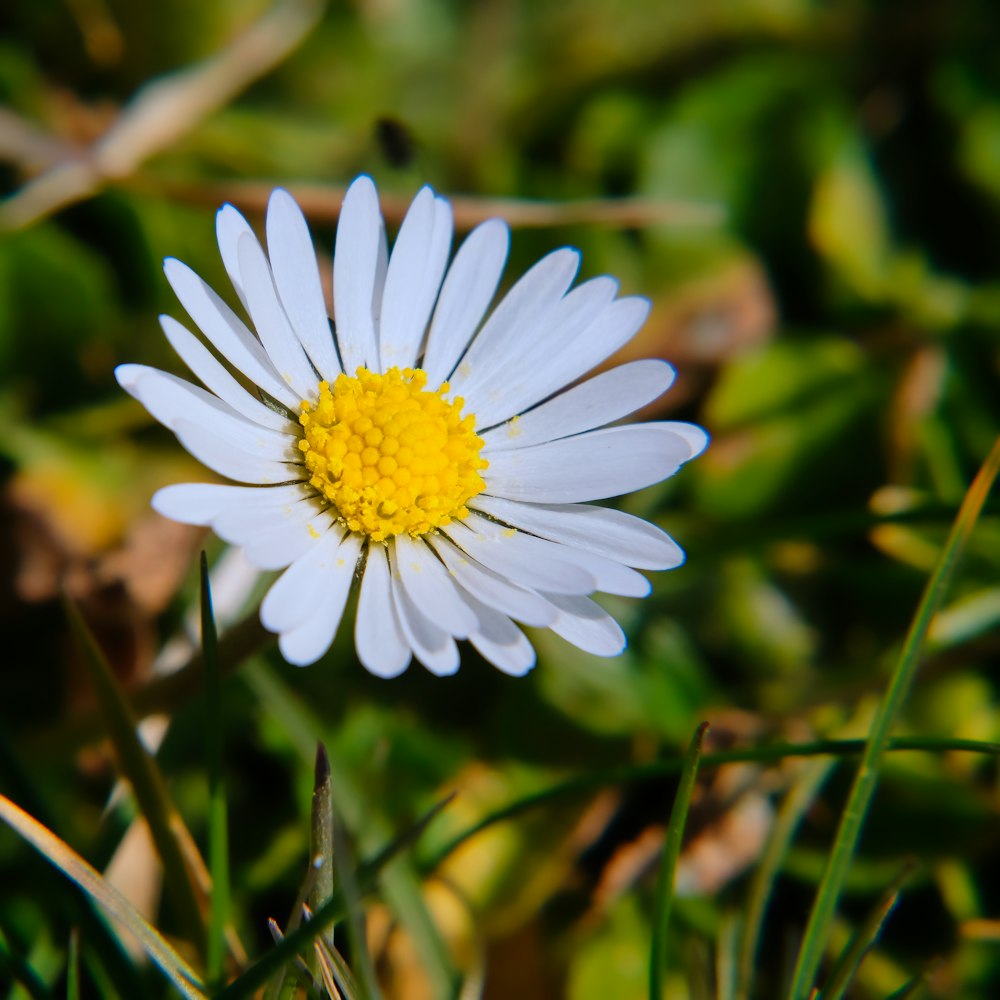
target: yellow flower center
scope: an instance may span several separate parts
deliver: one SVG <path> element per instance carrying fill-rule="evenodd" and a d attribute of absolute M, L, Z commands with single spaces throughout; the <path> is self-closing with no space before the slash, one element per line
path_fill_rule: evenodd
<path fill-rule="evenodd" d="M 423 370 L 391 368 L 383 375 L 359 367 L 354 378 L 341 373 L 333 383 L 320 382 L 317 402 L 302 401 L 300 420 L 305 433 L 299 443 L 312 486 L 331 502 L 343 524 L 377 542 L 402 533 L 417 537 L 468 515 L 467 501 L 486 488 L 479 472 L 489 464 L 479 456 L 484 442 L 474 431 L 475 416 L 462 417 L 462 398 L 446 401 L 447 382 L 434 392 L 423 389 L 428 378 Z"/>

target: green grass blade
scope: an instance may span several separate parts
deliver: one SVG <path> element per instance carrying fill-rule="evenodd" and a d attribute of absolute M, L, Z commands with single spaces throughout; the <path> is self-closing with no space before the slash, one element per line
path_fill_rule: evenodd
<path fill-rule="evenodd" d="M 136 722 L 116 678 L 75 606 L 67 601 L 68 618 L 83 655 L 82 659 L 94 686 L 121 772 L 130 784 L 140 811 L 145 818 L 162 864 L 165 890 L 185 933 L 203 958 L 206 946 L 205 929 L 194 885 L 189 872 L 177 831 L 184 826 L 169 797 L 162 775 L 154 760 L 139 739 Z"/>
<path fill-rule="evenodd" d="M 66 916 L 78 927 L 87 946 L 86 951 L 92 976 L 98 968 L 111 981 L 120 996 L 138 999 L 147 996 L 148 992 L 121 944 L 99 913 L 95 911 L 88 897 L 75 886 L 62 896 L 67 909 Z M 14 750 L 4 728 L 0 724 L 0 786 L 6 789 L 12 798 L 21 804 L 21 808 L 51 830 L 58 828 L 51 809 L 40 793 L 38 784 L 29 773 Z M 40 885 L 39 892 L 46 892 L 47 888 Z"/>
<path fill-rule="evenodd" d="M 864 956 L 874 944 L 884 924 L 897 902 L 905 882 L 913 873 L 915 866 L 909 863 L 887 889 L 854 934 L 847 947 L 837 961 L 827 982 L 820 991 L 817 1000 L 842 1000 Z"/>
<path fill-rule="evenodd" d="M 666 951 L 670 913 L 673 901 L 675 872 L 681 849 L 684 829 L 698 771 L 704 737 L 708 728 L 708 723 L 702 723 L 694 735 L 685 758 L 678 787 L 666 833 L 656 892 L 654 912 L 649 974 L 649 1000 L 662 1000 L 664 994 L 663 976 L 666 965 Z"/>
<path fill-rule="evenodd" d="M 354 991 L 360 1000 L 381 1000 L 381 995 L 372 963 L 365 931 L 365 918 L 361 895 L 356 876 L 356 861 L 347 829 L 334 808 L 331 812 L 332 821 L 333 855 L 337 877 L 343 893 L 346 907 L 346 925 L 351 956 L 358 981 Z"/>
<path fill-rule="evenodd" d="M 412 940 L 420 962 L 432 983 L 432 994 L 438 997 L 453 996 L 460 980 L 446 945 L 426 906 L 421 883 L 415 864 L 408 858 L 397 858 L 380 873 L 380 888 L 386 901 Z M 263 663 L 249 663 L 240 675 L 256 694 L 260 703 L 282 728 L 305 759 L 311 761 L 317 740 L 322 736 L 321 727 L 312 714 Z M 373 844 L 391 836 L 391 829 L 353 781 L 349 769 L 330 753 L 334 807 L 357 834 L 361 850 L 370 850 Z"/>
<path fill-rule="evenodd" d="M 19 954 L 9 948 L 4 934 L 0 930 L 0 984 L 7 983 L 12 987 L 17 984 L 31 1000 L 53 1000 L 53 994 L 28 961 Z"/>
<path fill-rule="evenodd" d="M 327 751 L 322 741 L 317 741 L 315 760 L 315 774 L 311 813 L 310 858 L 315 870 L 312 888 L 309 894 L 309 904 L 313 911 L 319 910 L 333 897 L 335 885 L 333 822 L 333 812 L 330 765 Z"/>
<path fill-rule="evenodd" d="M 763 930 L 764 918 L 776 878 L 789 848 L 796 829 L 834 766 L 835 761 L 809 761 L 787 793 L 779 809 L 763 853 L 756 867 L 748 889 L 745 919 L 737 966 L 736 1000 L 747 1000 L 751 995 L 758 948 Z"/>
<path fill-rule="evenodd" d="M 0 793 L 0 817 L 52 864 L 80 886 L 104 911 L 124 924 L 140 943 L 151 959 L 180 993 L 191 1000 L 201 1000 L 205 995 L 198 984 L 198 976 L 163 938 L 143 918 L 127 899 L 101 877 L 99 873 L 69 847 L 66 843 Z"/>
<path fill-rule="evenodd" d="M 793 976 L 789 994 L 790 1000 L 808 1000 L 823 956 L 831 924 L 877 781 L 890 729 L 910 689 L 933 617 L 941 604 L 954 571 L 1000 468 L 1000 442 L 999 438 L 966 494 L 936 566 L 926 586 L 884 697 L 873 721 L 862 758 L 808 922 Z"/>
<path fill-rule="evenodd" d="M 554 802 L 590 793 L 598 788 L 621 785 L 679 773 L 683 766 L 684 758 L 676 757 L 644 764 L 592 770 L 516 800 L 487 814 L 451 839 L 432 857 L 423 861 L 421 870 L 432 873 L 456 849 L 485 829 Z M 701 759 L 701 768 L 713 768 L 735 763 L 776 763 L 788 759 L 828 756 L 842 758 L 860 755 L 864 750 L 866 741 L 859 739 L 821 740 L 798 744 L 784 743 L 704 754 Z M 1000 743 L 963 739 L 929 737 L 925 738 L 904 737 L 891 739 L 886 749 L 891 752 L 919 752 L 942 753 L 953 751 L 978 753 L 990 756 L 1000 756 Z"/>
<path fill-rule="evenodd" d="M 303 953 L 331 922 L 341 919 L 345 914 L 345 899 L 339 891 L 306 922 L 287 934 L 273 948 L 218 995 L 214 1000 L 241 1000 L 252 995 L 286 964 L 294 962 L 297 956 Z M 416 840 L 433 819 L 447 806 L 453 796 L 448 796 L 434 806 L 412 826 L 394 839 L 368 861 L 358 867 L 357 882 L 361 893 L 371 889 L 385 868 L 399 853 Z"/>
<path fill-rule="evenodd" d="M 202 652 L 206 678 L 206 749 L 209 790 L 208 817 L 208 861 L 211 884 L 210 912 L 207 943 L 206 978 L 213 990 L 221 988 L 225 979 L 226 935 L 230 917 L 230 902 L 227 803 L 224 780 L 223 753 L 224 726 L 221 672 L 219 668 L 217 632 L 214 617 L 206 554 L 202 551 L 200 564 L 201 580 L 200 597 Z"/>
<path fill-rule="evenodd" d="M 67 1000 L 80 1000 L 79 963 L 79 935 L 75 928 L 70 935 L 67 956 L 67 985 L 66 994 Z"/>

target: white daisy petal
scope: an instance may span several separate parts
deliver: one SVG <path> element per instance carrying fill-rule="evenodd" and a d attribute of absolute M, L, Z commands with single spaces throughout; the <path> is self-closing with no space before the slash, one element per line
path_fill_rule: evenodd
<path fill-rule="evenodd" d="M 309 496 L 301 484 L 295 483 L 287 486 L 259 487 L 235 486 L 219 484 L 174 484 L 161 489 L 152 497 L 151 505 L 161 515 L 183 523 L 206 526 L 224 512 L 257 506 L 274 507 L 293 504 Z"/>
<path fill-rule="evenodd" d="M 314 245 L 303 213 L 291 195 L 283 189 L 276 189 L 270 197 L 266 220 L 266 230 L 270 263 L 281 304 L 297 336 L 321 378 L 331 380 L 341 371 L 333 344 L 333 339 L 319 276 Z"/>
<path fill-rule="evenodd" d="M 498 286 L 509 251 L 510 229 L 502 220 L 492 219 L 477 226 L 462 243 L 446 275 L 429 333 L 427 347 L 421 365 L 427 374 L 429 388 L 435 388 L 450 376 L 464 350 L 481 322 Z"/>
<path fill-rule="evenodd" d="M 459 665 L 459 652 L 452 636 L 425 617 L 413 602 L 407 590 L 393 571 L 390 578 L 393 602 L 403 634 L 417 659 L 431 672 L 439 676 L 446 676 L 456 672 Z"/>
<path fill-rule="evenodd" d="M 240 238 L 245 235 L 253 236 L 253 230 L 242 214 L 232 204 L 225 204 L 216 214 L 216 235 L 221 257 L 228 276 L 244 308 L 247 309 L 247 301 L 243 286 L 243 280 L 239 266 L 238 249 Z"/>
<path fill-rule="evenodd" d="M 393 604 L 389 569 L 385 546 L 370 543 L 359 595 L 355 631 L 355 644 L 359 659 L 370 673 L 383 678 L 395 677 L 405 671 L 411 659 L 412 653 L 403 633 Z"/>
<path fill-rule="evenodd" d="M 525 411 L 588 372 L 631 340 L 645 321 L 651 304 L 645 299 L 630 297 L 616 300 L 594 315 L 589 322 L 577 329 L 564 326 L 554 332 L 562 336 L 544 337 L 545 350 L 534 355 L 530 363 L 522 364 L 509 380 L 506 393 L 492 399 L 490 407 L 481 414 L 477 413 L 480 426 L 489 427 Z"/>
<path fill-rule="evenodd" d="M 461 387 L 470 408 L 475 412 L 478 426 L 487 428 L 522 409 L 515 400 L 519 399 L 522 382 L 530 378 L 535 368 L 546 368 L 551 364 L 549 345 L 563 342 L 586 327 L 611 304 L 618 287 L 617 282 L 607 277 L 600 277 L 584 283 L 568 293 L 544 314 L 544 321 L 523 324 L 515 330 L 510 331 L 503 345 L 504 356 L 494 354 L 491 361 L 481 365 L 478 376 L 474 375 Z M 511 357 L 519 359 L 516 369 L 508 363 Z"/>
<path fill-rule="evenodd" d="M 212 527 L 219 536 L 233 544 L 245 547 L 255 539 L 273 532 L 286 532 L 291 525 L 293 533 L 302 525 L 321 514 L 322 508 L 314 498 L 307 498 L 291 503 L 285 503 L 269 506 L 258 504 L 223 510 L 212 521 Z M 317 541 L 333 521 L 327 517 L 322 525 L 322 531 L 317 533 Z"/>
<path fill-rule="evenodd" d="M 528 625 L 542 627 L 546 626 L 554 620 L 556 613 L 554 607 L 537 593 L 511 583 L 498 574 L 486 568 L 442 536 L 435 536 L 430 539 L 430 543 L 460 587 L 486 605 Z"/>
<path fill-rule="evenodd" d="M 289 434 L 263 427 L 244 418 L 216 396 L 171 374 L 143 366 L 121 365 L 116 371 L 120 384 L 145 406 L 151 415 L 173 431 L 181 420 L 187 422 L 198 421 L 205 433 L 221 438 L 237 449 L 276 462 L 295 461 L 297 457 L 294 440 Z"/>
<path fill-rule="evenodd" d="M 589 323 L 577 330 L 562 329 L 563 337 L 544 340 L 547 350 L 533 357 L 531 364 L 520 365 L 517 372 L 509 381 L 508 392 L 486 413 L 481 416 L 479 426 L 486 427 L 496 424 L 528 409 L 588 372 L 628 343 L 637 333 L 649 314 L 650 303 L 647 299 L 632 297 L 616 300 L 594 316 Z"/>
<path fill-rule="evenodd" d="M 422 542 L 416 542 L 404 534 L 396 537 L 394 541 L 394 567 L 408 595 L 415 605 L 429 620 L 455 637 L 465 638 L 478 627 L 478 620 L 452 582 L 447 571 L 428 546 Z"/>
<path fill-rule="evenodd" d="M 489 493 L 509 499 L 540 503 L 572 503 L 617 496 L 643 488 L 673 475 L 681 465 L 697 454 L 693 449 L 698 443 L 692 434 L 678 432 L 670 422 L 607 428 L 540 445 L 494 453 L 483 475 Z"/>
<path fill-rule="evenodd" d="M 488 458 L 491 453 L 516 447 L 525 447 L 567 437 L 611 423 L 647 405 L 665 392 L 674 379 L 674 369 L 664 361 L 648 359 L 628 363 L 600 374 L 544 403 L 525 414 L 482 434 L 485 444 L 483 456 Z"/>
<path fill-rule="evenodd" d="M 297 560 L 321 539 L 330 526 L 330 515 L 326 512 L 321 512 L 307 521 L 288 518 L 283 522 L 279 522 L 269 531 L 252 535 L 242 544 L 248 559 L 262 569 L 275 570 L 284 568 Z M 213 528 L 220 537 L 224 537 L 217 527 L 217 522 L 213 522 Z"/>
<path fill-rule="evenodd" d="M 353 182 L 346 193 L 338 221 L 333 268 L 334 312 L 338 344 L 345 372 L 353 377 L 358 367 L 366 366 L 380 372 L 378 353 L 376 302 L 380 305 L 387 262 L 385 229 L 374 185 L 369 177 L 362 175 Z"/>
<path fill-rule="evenodd" d="M 563 248 L 549 254 L 531 268 L 507 293 L 487 320 L 450 378 L 452 396 L 464 396 L 469 406 L 473 407 L 473 398 L 466 387 L 481 385 L 486 378 L 502 378 L 502 371 L 509 368 L 512 356 L 509 346 L 511 338 L 517 336 L 520 343 L 527 342 L 542 326 L 569 288 L 579 268 L 580 253 L 568 248 Z"/>
<path fill-rule="evenodd" d="M 592 589 L 624 596 L 647 597 L 652 587 L 647 579 L 616 559 L 608 558 L 568 545 L 525 534 L 519 531 L 520 544 L 526 555 L 532 553 L 534 559 L 549 563 L 553 560 L 572 563 L 591 576 L 595 585 Z M 480 533 L 501 541 L 509 537 L 511 530 L 486 519 L 478 518 L 475 523 Z"/>
<path fill-rule="evenodd" d="M 280 303 L 266 255 L 254 236 L 244 234 L 238 243 L 238 257 L 246 295 L 248 310 L 270 360 L 279 377 L 302 399 L 313 397 L 316 391 L 317 378 L 300 342 L 295 335 Z"/>
<path fill-rule="evenodd" d="M 383 370 L 393 367 L 407 368 L 415 364 L 424 334 L 445 273 L 453 229 L 451 207 L 444 199 L 436 198 L 431 188 L 424 187 L 415 198 L 403 221 L 389 260 L 383 295 L 379 328 L 379 350 Z"/>
<path fill-rule="evenodd" d="M 340 623 L 354 576 L 360 545 L 356 537 L 348 536 L 336 551 L 332 553 L 327 564 L 315 567 L 316 572 L 305 583 L 319 591 L 319 601 L 313 612 L 290 629 L 281 631 L 278 648 L 289 663 L 302 666 L 315 662 L 329 649 Z M 264 617 L 262 604 L 262 622 L 269 627 Z"/>
<path fill-rule="evenodd" d="M 550 594 L 549 598 L 559 611 L 556 619 L 550 627 L 552 631 L 580 649 L 597 656 L 607 657 L 619 655 L 626 648 L 627 640 L 619 624 L 597 604 L 588 597 Z"/>
<path fill-rule="evenodd" d="M 473 600 L 473 607 L 481 626 L 468 637 L 471 643 L 483 657 L 506 674 L 513 676 L 523 676 L 531 670 L 536 661 L 535 650 L 526 637 L 509 618 L 491 608 Z"/>
<path fill-rule="evenodd" d="M 178 420 L 171 428 L 181 445 L 194 457 L 218 474 L 238 482 L 262 485 L 274 485 L 287 483 L 301 478 L 301 467 L 275 461 L 243 450 L 226 441 L 223 437 L 187 420 Z"/>
<path fill-rule="evenodd" d="M 266 406 L 247 392 L 214 357 L 195 336 L 181 324 L 169 316 L 163 315 L 160 319 L 161 326 L 173 349 L 202 383 L 241 415 L 258 424 L 287 433 L 295 432 L 296 428 L 288 418 Z"/>
<path fill-rule="evenodd" d="M 512 530 L 506 537 L 493 537 L 476 532 L 465 522 L 456 522 L 442 529 L 444 533 L 461 550 L 492 571 L 525 588 L 573 594 L 587 594 L 596 590 L 596 581 L 592 574 L 572 563 L 559 559 L 540 560 L 538 549 L 532 537 Z"/>
<path fill-rule="evenodd" d="M 308 619 L 320 604 L 325 587 L 324 573 L 333 565 L 332 557 L 340 550 L 344 534 L 343 530 L 335 530 L 332 521 L 330 527 L 323 535 L 321 539 L 300 558 L 289 566 L 270 587 L 261 604 L 260 613 L 261 622 L 270 632 L 279 633 L 291 630 Z"/>
<path fill-rule="evenodd" d="M 528 504 L 480 494 L 473 502 L 475 508 L 505 523 L 543 537 L 617 560 L 627 565 L 641 569 L 658 570 L 674 569 L 684 562 L 684 553 L 672 538 L 656 526 L 644 520 L 614 509 L 581 504 Z"/>
<path fill-rule="evenodd" d="M 188 267 L 176 259 L 168 258 L 164 263 L 164 272 L 179 301 L 199 329 L 225 359 L 270 395 L 296 412 L 300 401 L 278 376 L 261 344 L 223 300 Z"/>

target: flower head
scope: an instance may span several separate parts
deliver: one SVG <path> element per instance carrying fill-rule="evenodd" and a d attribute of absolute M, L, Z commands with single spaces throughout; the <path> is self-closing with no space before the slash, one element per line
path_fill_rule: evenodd
<path fill-rule="evenodd" d="M 512 675 L 528 671 L 535 652 L 514 621 L 551 629 L 578 647 L 599 655 L 615 655 L 626 645 L 621 628 L 588 596 L 596 591 L 640 597 L 650 586 L 637 569 L 670 569 L 684 559 L 674 540 L 647 521 L 585 502 L 621 495 L 667 478 L 707 445 L 706 433 L 690 423 L 662 422 L 607 426 L 658 398 L 673 381 L 671 366 L 659 360 L 634 361 L 570 386 L 632 338 L 646 318 L 649 303 L 637 297 L 617 298 L 617 282 L 602 276 L 572 287 L 580 259 L 574 249 L 555 250 L 530 269 L 490 311 L 507 256 L 510 232 L 502 221 L 490 219 L 471 232 L 449 264 L 453 225 L 450 204 L 425 186 L 408 210 L 390 255 L 374 184 L 362 175 L 346 193 L 337 231 L 333 271 L 335 333 L 331 330 L 312 241 L 301 211 L 287 191 L 275 190 L 267 207 L 265 251 L 242 216 L 228 204 L 217 215 L 220 253 L 250 327 L 187 266 L 169 258 L 165 276 L 210 347 L 171 317 L 160 318 L 170 344 L 205 388 L 144 365 L 119 365 L 117 379 L 207 467 L 240 485 L 182 484 L 161 489 L 152 500 L 157 511 L 180 522 L 210 526 L 263 570 L 283 570 L 262 603 L 261 617 L 290 663 L 316 661 L 334 641 L 355 576 L 360 578 L 354 639 L 360 660 L 375 675 L 394 676 L 414 657 L 436 674 L 454 673 L 460 662 L 455 639 L 468 639 L 485 658 Z"/>

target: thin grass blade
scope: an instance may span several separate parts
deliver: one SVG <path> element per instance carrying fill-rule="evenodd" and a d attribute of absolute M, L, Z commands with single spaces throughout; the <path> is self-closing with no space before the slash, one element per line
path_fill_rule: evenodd
<path fill-rule="evenodd" d="M 425 874 L 435 871 L 451 853 L 479 833 L 498 823 L 513 819 L 549 804 L 587 794 L 599 788 L 626 784 L 678 773 L 683 768 L 683 760 L 670 758 L 643 764 L 593 770 L 518 799 L 489 813 L 456 835 L 432 856 L 422 861 L 421 869 Z M 820 740 L 796 744 L 784 743 L 704 754 L 700 763 L 705 767 L 719 767 L 733 763 L 778 763 L 784 760 L 822 756 L 841 758 L 861 755 L 866 741 L 858 739 L 835 740 Z M 928 737 L 891 738 L 886 749 L 890 752 L 916 752 L 943 753 L 953 751 L 977 753 L 989 756 L 1000 756 L 1000 743 L 963 739 Z"/>
<path fill-rule="evenodd" d="M 379 872 L 379 884 L 386 901 L 412 940 L 420 963 L 431 981 L 433 996 L 453 996 L 461 980 L 441 935 L 428 910 L 416 866 L 410 859 L 399 858 Z M 313 715 L 263 663 L 248 663 L 241 676 L 249 685 L 269 714 L 278 722 L 305 759 L 312 761 L 316 743 L 322 734 L 322 728 Z M 330 752 L 333 804 L 337 812 L 358 834 L 362 850 L 370 850 L 373 843 L 391 837 L 391 829 L 352 781 L 350 770 Z"/>
<path fill-rule="evenodd" d="M 807 764 L 782 801 L 762 855 L 756 867 L 748 889 L 745 919 L 737 967 L 736 1000 L 747 1000 L 751 995 L 758 948 L 763 930 L 764 918 L 776 878 L 789 849 L 796 830 L 834 766 L 834 760 L 818 760 Z"/>
<path fill-rule="evenodd" d="M 153 758 L 139 739 L 136 720 L 112 671 L 76 607 L 68 600 L 66 606 L 71 628 L 83 654 L 82 658 L 94 686 L 121 772 L 130 784 L 140 811 L 147 821 L 158 854 L 163 865 L 165 890 L 185 934 L 203 958 L 206 947 L 205 926 L 194 883 L 184 859 L 184 851 L 177 833 L 184 825 L 168 794 L 163 777 Z"/>
<path fill-rule="evenodd" d="M 836 962 L 827 982 L 819 992 L 817 1000 L 841 1000 L 849 987 L 860 964 L 868 950 L 873 946 L 885 923 L 895 906 L 904 885 L 915 869 L 915 864 L 907 864 L 890 886 L 884 892 L 874 908 L 869 912 Z"/>
<path fill-rule="evenodd" d="M 324 984 L 332 996 L 342 997 L 346 1000 L 361 1000 L 362 995 L 360 986 L 340 952 L 327 940 L 326 936 L 322 935 L 313 943 Z"/>
<path fill-rule="evenodd" d="M 679 783 L 666 833 L 656 893 L 649 973 L 649 1000 L 662 1000 L 664 993 L 663 977 L 666 966 L 666 951 L 670 913 L 673 901 L 675 873 L 681 850 L 684 829 L 698 771 L 704 738 L 708 728 L 708 723 L 702 723 L 695 732 L 684 760 Z"/>
<path fill-rule="evenodd" d="M 354 992 L 360 1000 L 381 1000 L 381 995 L 370 956 L 365 928 L 365 915 L 356 873 L 356 861 L 347 829 L 334 808 L 332 812 L 333 857 L 338 881 L 342 889 L 346 910 L 346 925 L 350 952 L 358 979 Z"/>
<path fill-rule="evenodd" d="M 200 600 L 202 655 L 205 672 L 206 696 L 206 749 L 209 792 L 208 815 L 208 864 L 211 881 L 210 910 L 208 928 L 206 978 L 213 990 L 220 989 L 225 980 L 226 941 L 230 915 L 230 900 L 227 801 L 224 780 L 223 753 L 224 726 L 221 672 L 218 659 L 218 640 L 212 602 L 207 559 L 203 550 L 200 563 Z"/>
<path fill-rule="evenodd" d="M 215 1000 L 236 1000 L 252 995 L 286 964 L 295 960 L 322 932 L 330 923 L 343 917 L 345 912 L 345 901 L 341 892 L 335 892 L 334 896 L 306 922 L 287 934 L 275 947 L 218 994 Z M 454 796 L 448 796 L 430 809 L 411 827 L 395 838 L 374 856 L 359 867 L 357 877 L 359 889 L 364 892 L 372 888 L 385 867 L 402 851 L 416 840 L 433 819 L 446 807 Z"/>
<path fill-rule="evenodd" d="M 789 995 L 790 1000 L 806 1000 L 810 996 L 824 952 L 834 914 L 877 782 L 891 727 L 908 693 L 917 669 L 932 620 L 941 605 L 954 572 L 1000 468 L 1000 441 L 999 437 L 966 494 L 932 575 L 928 581 L 882 702 L 873 721 L 862 758 L 808 922 L 794 972 Z"/>
<path fill-rule="evenodd" d="M 0 930 L 0 983 L 8 982 L 12 988 L 16 983 L 31 1000 L 53 1000 L 53 994 L 29 962 L 14 950 L 9 947 L 4 934 Z"/>
<path fill-rule="evenodd" d="M 52 864 L 80 886 L 104 911 L 125 925 L 141 944 L 150 958 L 160 969 L 181 995 L 192 1000 L 200 1000 L 206 996 L 202 991 L 196 974 L 153 927 L 149 925 L 127 899 L 102 878 L 99 873 L 69 847 L 66 843 L 0 793 L 0 817 Z"/>
<path fill-rule="evenodd" d="M 80 1000 L 79 957 L 79 932 L 74 928 L 70 934 L 67 955 L 67 983 L 66 994 L 67 1000 Z"/>

